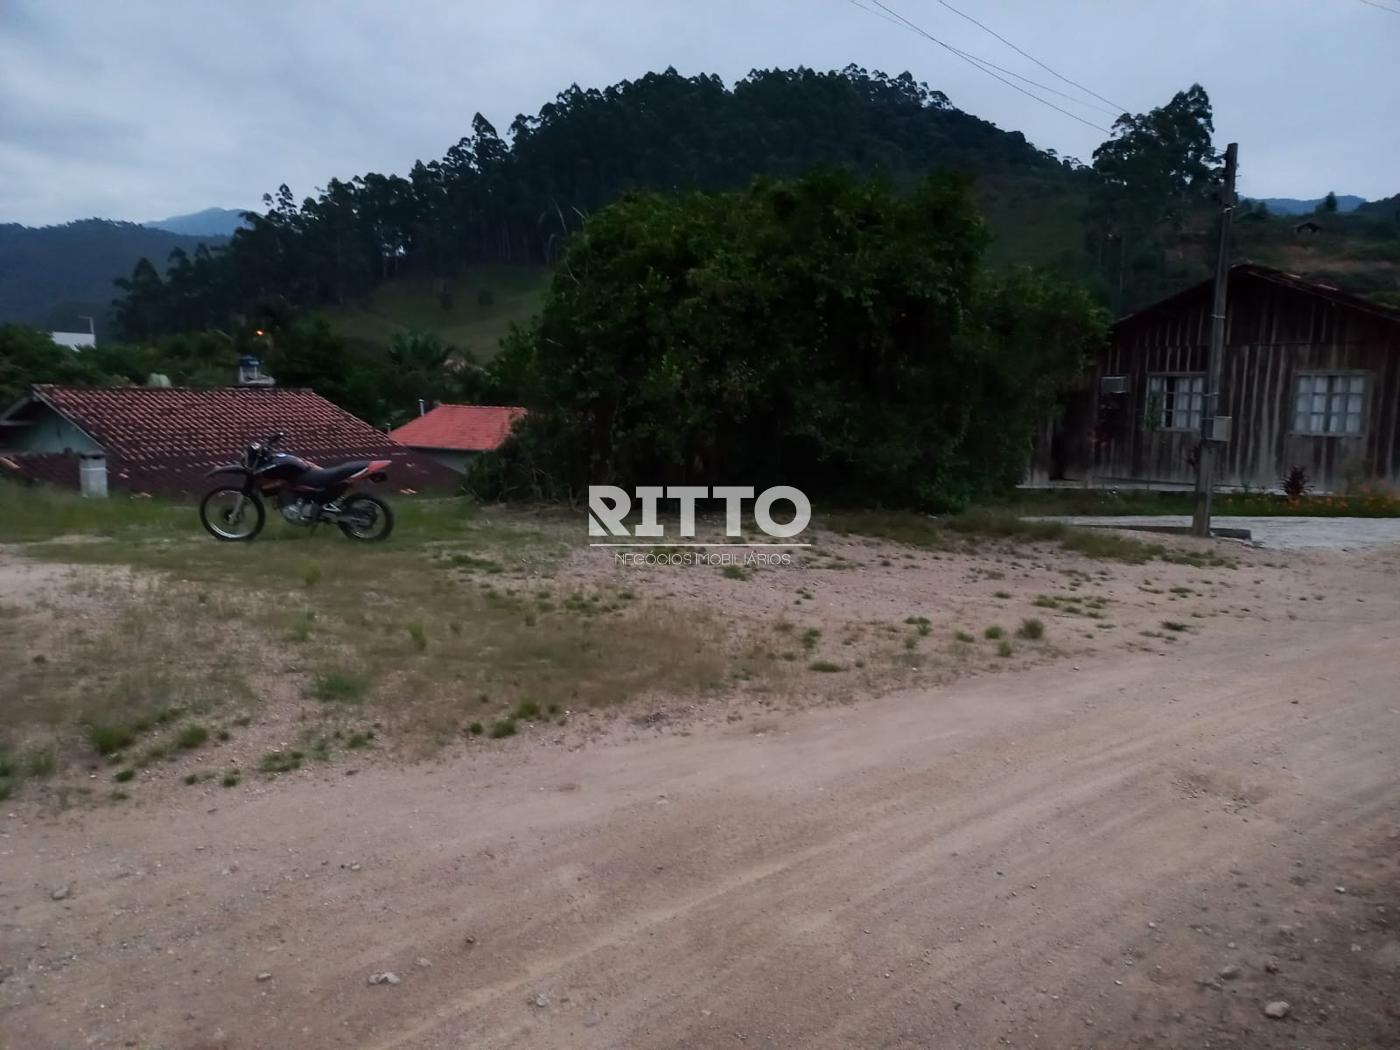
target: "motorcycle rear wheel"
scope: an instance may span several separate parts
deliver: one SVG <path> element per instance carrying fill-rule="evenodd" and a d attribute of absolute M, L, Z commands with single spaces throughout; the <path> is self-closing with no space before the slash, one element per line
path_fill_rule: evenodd
<path fill-rule="evenodd" d="M 199 511 L 202 524 L 211 535 L 222 542 L 249 542 L 263 530 L 266 515 L 261 501 L 256 494 L 246 493 L 239 487 L 224 486 L 210 490 L 201 501 Z"/>
<path fill-rule="evenodd" d="M 391 507 L 380 498 L 366 494 L 357 494 L 341 501 L 341 519 L 337 525 L 345 536 L 367 542 L 381 542 L 389 537 L 394 527 L 394 516 Z"/>

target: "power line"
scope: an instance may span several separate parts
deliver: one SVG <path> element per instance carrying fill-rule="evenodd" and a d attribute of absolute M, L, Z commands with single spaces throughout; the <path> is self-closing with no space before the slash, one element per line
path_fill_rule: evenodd
<path fill-rule="evenodd" d="M 993 69 L 1081 106 L 1087 107 L 1116 118 L 1121 115 L 1122 110 L 1105 108 L 1024 76 L 981 57 L 950 45 L 945 45 L 962 57 Z M 917 32 L 913 27 L 878 10 L 866 7 L 858 0 L 849 0 L 853 5 L 900 28 L 913 32 Z"/>
<path fill-rule="evenodd" d="M 890 8 L 881 0 L 869 0 L 876 6 L 915 32 L 933 42 L 988 75 L 1017 91 L 1087 126 L 1111 135 L 1111 130 L 1079 116 L 1033 93 L 1006 79 L 976 59 L 941 40 Z M 875 13 L 852 0 L 854 5 L 870 13 Z"/>
<path fill-rule="evenodd" d="M 1400 9 L 1393 8 L 1376 0 L 1360 0 L 1368 5 L 1393 14 L 1400 15 Z"/>
<path fill-rule="evenodd" d="M 1083 85 L 1061 74 L 985 24 L 955 7 L 946 0 L 938 0 L 940 5 L 974 24 L 1057 78 L 1102 101 L 1115 109 L 1115 116 L 1126 112 L 1126 108 L 1095 92 Z M 1374 0 L 1365 0 L 1365 2 L 1374 2 Z"/>
<path fill-rule="evenodd" d="M 858 0 L 848 0 L 852 5 L 865 12 L 899 27 L 903 29 L 910 29 L 905 25 L 895 18 L 879 10 L 867 7 Z"/>

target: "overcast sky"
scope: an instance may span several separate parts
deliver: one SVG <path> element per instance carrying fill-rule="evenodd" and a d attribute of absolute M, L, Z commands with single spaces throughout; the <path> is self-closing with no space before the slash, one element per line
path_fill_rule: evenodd
<path fill-rule="evenodd" d="M 907 69 L 963 108 L 1050 149 L 1087 159 L 1105 135 L 1023 96 L 922 37 L 838 0 L 293 0 L 0 0 L 0 220 L 42 225 L 91 215 L 141 221 L 213 206 L 252 207 L 284 180 L 300 198 L 335 176 L 407 170 L 415 159 L 440 157 L 482 111 L 503 132 L 517 112 L 533 112 L 570 82 L 598 87 L 672 65 L 684 73 L 714 72 L 731 81 L 755 67 L 839 68 L 851 62 L 894 74 Z M 949 0 L 1065 76 L 1137 113 L 1199 80 L 1214 102 L 1218 145 L 1235 138 L 1241 143 L 1241 190 L 1248 195 L 1314 197 L 1330 189 L 1375 198 L 1400 193 L 1400 0 L 1322 0 Z M 950 44 L 1071 94 L 1072 89 L 935 0 L 883 0 L 886 4 Z M 1046 96 L 1107 128 L 1112 116 Z"/>

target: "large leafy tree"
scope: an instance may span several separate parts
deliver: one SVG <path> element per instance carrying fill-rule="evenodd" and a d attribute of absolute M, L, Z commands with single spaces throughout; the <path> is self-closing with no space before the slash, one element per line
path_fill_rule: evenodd
<path fill-rule="evenodd" d="M 995 281 L 981 271 L 985 232 L 966 180 L 933 177 L 906 194 L 843 173 L 823 172 L 792 182 L 760 180 L 747 191 L 723 194 L 632 195 L 592 216 L 571 243 L 537 323 L 511 340 L 498 367 L 502 381 L 518 383 L 532 412 L 514 451 L 517 478 L 542 479 L 561 493 L 599 482 L 797 484 L 813 495 L 951 507 L 1015 482 L 1054 389 L 1075 372 L 1102 331 L 1102 319 L 1084 292 L 1042 275 L 1023 273 Z"/>
<path fill-rule="evenodd" d="M 1094 150 L 1093 169 L 1100 177 L 1087 225 L 1097 256 L 1114 289 L 1115 305 L 1121 306 L 1144 294 L 1154 275 L 1164 270 L 1162 252 L 1166 239 L 1178 231 L 1191 211 L 1208 198 L 1218 181 L 1218 156 L 1213 145 L 1213 113 L 1206 89 L 1197 84 L 1177 94 L 1165 105 L 1144 114 L 1122 114 L 1113 125 L 1113 137 Z"/>

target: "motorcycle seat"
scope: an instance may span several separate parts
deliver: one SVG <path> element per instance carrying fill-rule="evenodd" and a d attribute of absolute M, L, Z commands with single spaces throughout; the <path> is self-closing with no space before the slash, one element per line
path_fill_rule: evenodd
<path fill-rule="evenodd" d="M 343 482 L 369 466 L 370 460 L 356 460 L 330 467 L 318 467 L 310 469 L 296 479 L 297 486 L 319 490 L 327 489 Z"/>

